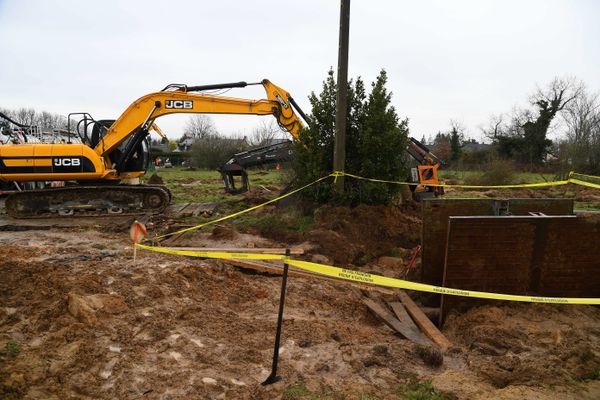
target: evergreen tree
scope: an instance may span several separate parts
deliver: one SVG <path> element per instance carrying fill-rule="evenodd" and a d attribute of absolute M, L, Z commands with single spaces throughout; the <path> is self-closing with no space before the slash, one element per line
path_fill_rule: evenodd
<path fill-rule="evenodd" d="M 346 144 L 346 171 L 353 174 L 387 180 L 404 180 L 406 173 L 404 162 L 405 150 L 408 132 L 408 119 L 400 120 L 391 102 L 391 93 L 386 90 L 387 76 L 383 69 L 372 86 L 371 93 L 367 96 L 363 81 L 359 78 L 349 81 Z M 335 111 L 337 87 L 332 70 L 330 70 L 319 95 L 312 93 L 309 98 L 312 108 L 310 128 L 304 130 L 300 135 L 302 143 L 297 143 L 295 147 L 295 171 L 300 184 L 306 184 L 332 171 L 335 130 Z M 354 205 L 361 203 L 374 204 L 390 203 L 400 191 L 399 185 L 387 185 L 351 179 L 345 179 L 345 194 L 341 200 L 347 204 Z M 319 202 L 326 202 L 333 198 L 332 185 L 318 185 L 307 192 L 311 198 Z"/>
<path fill-rule="evenodd" d="M 450 135 L 450 146 L 451 158 L 452 162 L 456 162 L 460 159 L 462 152 L 462 135 L 455 126 L 453 126 Z"/>

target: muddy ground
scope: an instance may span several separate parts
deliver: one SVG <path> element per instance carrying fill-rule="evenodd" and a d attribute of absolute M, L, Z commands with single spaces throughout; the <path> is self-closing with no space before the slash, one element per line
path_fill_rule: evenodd
<path fill-rule="evenodd" d="M 55 227 L 46 230 L 0 231 L 0 399 L 168 399 L 215 398 L 238 399 L 309 398 L 401 398 L 409 382 L 431 380 L 434 386 L 461 399 L 600 399 L 600 311 L 597 307 L 502 303 L 478 308 L 449 318 L 443 330 L 453 345 L 437 367 L 419 346 L 400 338 L 367 310 L 355 289 L 339 284 L 293 278 L 289 280 L 279 370 L 282 380 L 271 386 L 259 385 L 269 374 L 281 278 L 239 270 L 215 260 L 191 259 L 142 251 L 134 264 L 128 235 L 121 227 L 109 224 L 79 228 Z M 419 221 L 415 213 L 373 208 L 360 210 L 330 210 L 318 216 L 315 230 L 322 232 L 315 249 L 337 263 L 361 260 L 368 250 L 361 241 L 380 241 L 374 226 L 350 224 L 364 214 L 392 219 L 385 234 L 389 242 L 370 258 L 404 249 L 406 254 L 418 240 Z M 215 235 L 196 233 L 186 236 L 185 244 L 211 246 L 282 246 L 271 240 L 219 229 Z M 356 267 L 397 277 L 397 270 L 372 263 Z M 350 247 L 340 248 L 342 241 L 354 237 Z M 333 246 L 325 236 L 341 236 Z"/>

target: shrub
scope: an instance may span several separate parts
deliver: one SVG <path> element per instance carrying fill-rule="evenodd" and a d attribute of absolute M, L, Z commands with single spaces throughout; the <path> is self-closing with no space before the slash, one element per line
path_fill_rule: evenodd
<path fill-rule="evenodd" d="M 192 164 L 196 167 L 210 169 L 217 169 L 231 158 L 235 154 L 245 150 L 247 147 L 245 138 L 234 137 L 232 138 L 226 137 L 216 134 L 209 134 L 202 138 L 194 142 L 191 151 Z"/>
<path fill-rule="evenodd" d="M 456 400 L 459 398 L 453 393 L 440 390 L 434 387 L 430 381 L 424 381 L 413 380 L 406 388 L 405 390 L 399 393 L 401 398 L 409 400 Z"/>
<path fill-rule="evenodd" d="M 4 353 L 11 357 L 15 357 L 19 354 L 21 350 L 21 346 L 16 342 L 12 340 L 11 340 L 6 343 Z"/>
<path fill-rule="evenodd" d="M 469 185 L 508 185 L 514 183 L 516 176 L 515 164 L 509 160 L 496 159 L 490 162 L 487 166 L 482 175 L 473 175 L 469 176 L 465 179 L 465 183 Z"/>
<path fill-rule="evenodd" d="M 348 110 L 346 140 L 346 172 L 366 177 L 387 180 L 405 180 L 408 171 L 405 165 L 405 150 L 408 133 L 408 119 L 401 120 L 391 104 L 391 93 L 386 90 L 387 76 L 383 69 L 372 86 L 371 94 L 367 95 L 361 78 L 349 82 L 348 93 Z M 297 142 L 294 148 L 295 156 L 294 168 L 298 185 L 304 185 L 332 172 L 335 131 L 335 118 L 337 87 L 332 70 L 323 84 L 323 90 L 318 96 L 312 93 L 310 99 L 312 111 L 310 128 L 303 130 L 300 134 L 302 144 Z M 394 200 L 401 190 L 401 186 L 363 181 L 350 178 L 345 178 L 345 193 L 337 198 L 333 191 L 333 184 L 323 184 L 312 187 L 303 194 L 318 203 L 325 203 L 335 198 L 338 202 L 354 205 L 361 203 L 372 204 L 386 204 Z"/>

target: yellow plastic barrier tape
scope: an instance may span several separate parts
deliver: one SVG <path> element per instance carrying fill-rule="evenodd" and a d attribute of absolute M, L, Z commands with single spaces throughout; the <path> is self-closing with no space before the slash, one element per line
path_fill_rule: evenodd
<path fill-rule="evenodd" d="M 579 185 L 593 188 L 600 189 L 600 184 L 597 184 L 585 181 L 578 180 L 578 179 L 571 178 L 570 177 L 569 182 Z"/>
<path fill-rule="evenodd" d="M 282 260 L 293 266 L 312 272 L 336 278 L 380 286 L 457 296 L 487 299 L 523 302 L 565 304 L 577 304 L 600 305 L 600 298 L 577 298 L 545 297 L 513 295 L 456 289 L 418 283 L 342 268 L 288 258 L 284 255 L 247 253 L 217 252 L 213 251 L 205 252 L 197 251 L 175 250 L 138 244 L 138 247 L 148 250 L 162 253 L 205 258 L 271 260 Z"/>
<path fill-rule="evenodd" d="M 600 180 L 600 176 L 589 175 L 573 172 L 575 171 L 571 171 L 569 175 L 569 177 L 576 175 L 589 178 Z"/>
<path fill-rule="evenodd" d="M 222 259 L 241 259 L 264 260 L 285 260 L 285 255 L 254 253 L 223 252 L 213 251 L 203 251 L 181 250 L 177 250 L 166 248 L 150 246 L 139 244 L 135 245 L 143 249 L 161 253 L 193 257 Z"/>
<path fill-rule="evenodd" d="M 534 188 L 564 185 L 568 184 L 570 180 L 560 180 L 562 181 L 545 182 L 521 184 L 505 185 L 461 185 L 439 184 L 426 184 L 423 186 L 470 189 L 501 189 L 524 188 Z M 336 172 L 337 176 L 343 175 L 357 179 L 369 181 L 373 182 L 393 184 L 414 186 L 421 185 L 418 183 L 410 182 L 394 181 L 369 178 L 338 171 Z"/>
<path fill-rule="evenodd" d="M 288 259 L 288 264 L 309 271 L 332 277 L 375 285 L 383 286 L 449 295 L 487 299 L 516 301 L 523 302 L 549 303 L 566 304 L 591 304 L 600 305 L 600 299 L 594 298 L 568 298 L 527 296 L 502 294 L 448 288 L 418 283 L 352 270 L 320 264 L 304 261 Z"/>
<path fill-rule="evenodd" d="M 173 232 L 154 237 L 154 240 L 190 231 L 199 229 L 203 227 L 233 218 L 252 211 L 285 198 L 301 191 L 313 185 L 333 176 L 337 176 L 335 174 L 331 174 L 320 178 L 308 184 L 301 187 L 276 198 L 238 212 L 219 218 L 209 221 L 205 223 Z"/>
<path fill-rule="evenodd" d="M 191 227 L 157 236 L 152 239 L 154 240 L 194 230 L 233 218 L 260 208 L 267 205 L 278 201 L 301 191 L 326 179 L 332 177 L 336 180 L 341 176 L 347 176 L 352 178 L 374 182 L 392 184 L 417 186 L 419 183 L 386 180 L 364 177 L 339 171 L 335 171 L 330 174 L 292 191 L 286 194 L 260 204 L 229 215 L 225 216 Z M 571 183 L 594 188 L 600 188 L 600 184 L 596 184 L 572 178 L 565 180 L 550 182 L 507 185 L 460 185 L 438 184 L 427 184 L 426 186 L 451 188 L 466 189 L 501 189 L 524 188 L 537 188 L 564 185 Z M 571 172 L 570 176 L 576 173 Z"/>

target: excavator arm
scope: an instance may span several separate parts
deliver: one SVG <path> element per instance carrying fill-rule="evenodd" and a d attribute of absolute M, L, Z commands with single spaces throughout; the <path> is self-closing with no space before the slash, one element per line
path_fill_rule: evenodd
<path fill-rule="evenodd" d="M 273 115 L 277 120 L 280 126 L 288 131 L 294 138 L 298 139 L 299 131 L 304 126 L 294 111 L 294 108 L 302 117 L 306 118 L 289 93 L 265 79 L 259 83 L 251 84 L 244 82 L 225 84 L 199 86 L 169 85 L 162 91 L 148 94 L 133 102 L 110 128 L 94 149 L 98 156 L 105 157 L 116 149 L 128 139 L 127 145 L 118 159 L 114 161 L 113 167 L 119 171 L 126 163 L 137 146 L 147 135 L 155 120 L 162 116 L 176 113 L 205 114 L 236 114 Z M 267 98 L 256 100 L 228 97 L 202 93 L 197 93 L 202 91 L 243 87 L 260 84 L 264 87 Z"/>

